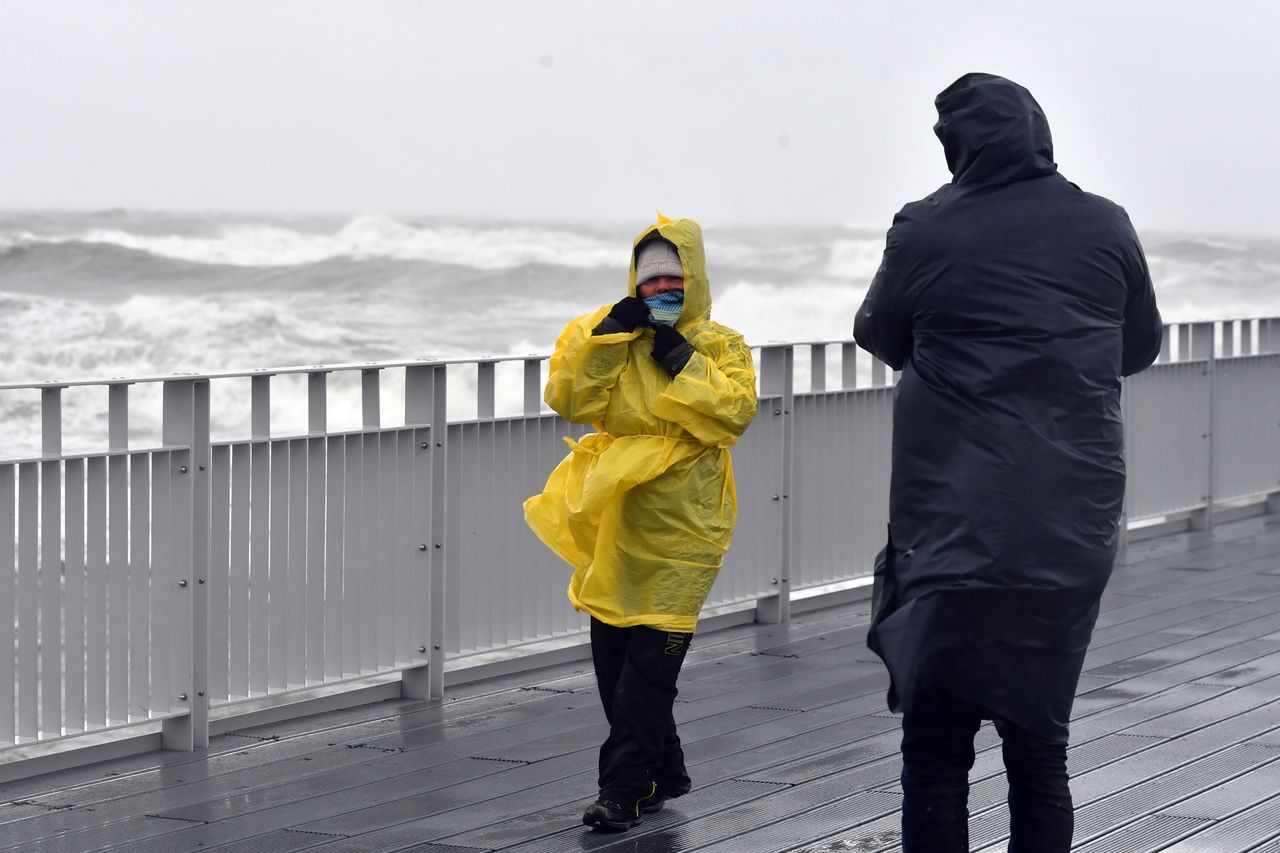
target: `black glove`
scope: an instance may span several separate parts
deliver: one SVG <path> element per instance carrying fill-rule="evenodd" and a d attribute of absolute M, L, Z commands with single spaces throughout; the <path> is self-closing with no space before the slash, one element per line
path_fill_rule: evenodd
<path fill-rule="evenodd" d="M 608 314 L 593 331 L 593 335 L 626 332 L 632 332 L 639 326 L 647 324 L 649 313 L 649 307 L 640 299 L 633 296 L 627 296 L 617 302 L 610 310 Z"/>
<path fill-rule="evenodd" d="M 654 329 L 655 335 L 652 356 L 673 377 L 681 372 L 694 352 L 693 348 L 679 331 L 673 327 L 662 324 L 655 324 Z"/>

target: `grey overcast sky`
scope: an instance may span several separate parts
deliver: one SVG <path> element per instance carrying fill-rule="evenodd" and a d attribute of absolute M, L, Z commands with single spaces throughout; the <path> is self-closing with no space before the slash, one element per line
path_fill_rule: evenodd
<path fill-rule="evenodd" d="M 658 207 L 672 214 L 736 223 L 844 223 L 884 227 L 901 203 L 924 195 L 949 178 L 932 126 L 934 95 L 962 73 L 980 69 L 1026 84 L 1047 111 L 1062 172 L 1085 188 L 1125 204 L 1139 228 L 1280 235 L 1280 139 L 1280 4 L 1267 0 L 1020 0 L 900 0 L 896 2 L 535 0 L 443 2 L 416 0 L 0 0 L 0 208 L 134 207 L 191 210 L 422 214 L 570 220 L 636 220 Z"/>

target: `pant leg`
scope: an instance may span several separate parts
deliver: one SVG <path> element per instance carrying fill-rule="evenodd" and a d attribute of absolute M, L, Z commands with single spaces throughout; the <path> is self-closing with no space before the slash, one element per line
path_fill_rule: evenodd
<path fill-rule="evenodd" d="M 1068 853 L 1071 847 L 1074 821 L 1072 800 L 1068 779 L 1065 740 L 1051 740 L 1005 721 L 1000 721 L 998 728 L 1003 740 L 1002 750 L 1009 784 L 1008 804 L 1010 812 L 1011 840 L 1007 853 Z"/>
<path fill-rule="evenodd" d="M 673 704 L 677 692 L 673 684 L 672 702 L 666 705 L 662 723 L 670 726 L 663 738 L 659 759 L 656 764 L 650 767 L 650 778 L 657 784 L 659 794 L 671 797 L 679 797 L 689 792 L 693 786 L 686 768 L 681 742 L 677 732 L 673 712 Z M 665 655 L 678 656 L 681 667 L 692 638 L 692 634 L 666 631 Z"/>
<path fill-rule="evenodd" d="M 630 629 L 611 626 L 592 617 L 590 627 L 592 659 L 596 677 L 598 693 L 607 722 L 612 726 L 614 718 L 613 710 L 616 688 L 623 669 L 630 637 Z M 598 786 L 603 789 L 606 776 L 606 769 L 613 746 L 612 730 L 610 736 L 601 746 L 598 756 Z"/>
<path fill-rule="evenodd" d="M 901 779 L 903 788 L 902 837 L 904 853 L 968 853 L 968 774 L 975 760 L 973 739 L 981 724 L 980 709 L 942 693 L 935 693 L 926 701 L 917 701 L 917 710 L 904 716 L 902 747 L 903 766 Z"/>
<path fill-rule="evenodd" d="M 630 635 L 630 629 L 611 626 L 592 617 L 590 624 L 591 649 L 599 696 L 607 721 L 612 723 L 614 693 L 625 661 Z"/>
<path fill-rule="evenodd" d="M 664 739 L 661 757 L 657 765 L 650 768 L 650 777 L 657 785 L 659 794 L 669 797 L 678 797 L 690 792 L 693 783 L 688 775 L 681 743 L 674 726 Z"/>
<path fill-rule="evenodd" d="M 690 635 L 656 630 L 641 625 L 627 629 L 630 633 L 626 656 L 614 693 L 610 736 L 601 750 L 601 796 L 625 805 L 650 795 L 655 788 L 650 769 L 663 766 L 663 757 L 671 757 L 669 736 L 674 736 L 675 726 L 672 710 L 677 691 L 676 681 L 689 644 Z M 676 769 L 685 779 L 682 760 Z"/>

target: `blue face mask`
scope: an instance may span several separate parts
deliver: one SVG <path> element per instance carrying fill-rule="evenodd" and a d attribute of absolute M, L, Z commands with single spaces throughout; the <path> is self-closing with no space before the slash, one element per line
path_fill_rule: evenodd
<path fill-rule="evenodd" d="M 656 294 L 643 300 L 650 310 L 650 319 L 652 323 L 670 326 L 675 325 L 682 311 L 684 299 L 684 290 L 673 290 Z"/>

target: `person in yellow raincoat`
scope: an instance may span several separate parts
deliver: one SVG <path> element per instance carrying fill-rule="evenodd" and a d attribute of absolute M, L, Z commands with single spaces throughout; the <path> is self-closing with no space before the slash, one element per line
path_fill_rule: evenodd
<path fill-rule="evenodd" d="M 600 752 L 600 797 L 584 811 L 584 824 L 619 831 L 638 824 L 642 814 L 660 810 L 665 799 L 687 793 L 690 787 L 672 713 L 678 674 L 703 604 L 728 549 L 738 511 L 729 450 L 753 420 L 757 409 L 756 380 L 751 352 L 740 334 L 710 319 L 711 302 L 700 225 L 691 219 L 670 219 L 660 216 L 635 239 L 626 297 L 572 320 L 557 339 L 545 395 L 546 402 L 569 422 L 593 424 L 597 431 L 569 444 L 570 452 L 550 476 L 543 492 L 524 503 L 526 521 L 542 541 L 574 568 L 567 595 L 575 608 L 591 615 L 592 653 L 601 699 L 611 731 Z"/>

